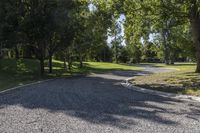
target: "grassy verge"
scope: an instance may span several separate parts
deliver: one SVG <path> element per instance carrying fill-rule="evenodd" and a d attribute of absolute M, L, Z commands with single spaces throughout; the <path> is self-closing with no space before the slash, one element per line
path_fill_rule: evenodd
<path fill-rule="evenodd" d="M 17 86 L 41 80 L 53 78 L 70 76 L 76 74 L 87 74 L 93 72 L 104 72 L 114 70 L 141 70 L 141 68 L 134 66 L 123 65 L 110 63 L 84 62 L 84 66 L 81 70 L 80 68 L 79 70 L 78 63 L 74 63 L 71 71 L 67 71 L 67 70 L 63 68 L 63 62 L 54 60 L 53 63 L 53 73 L 51 74 L 47 74 L 42 77 L 40 76 L 39 71 L 39 62 L 35 60 L 25 59 L 16 60 L 14 59 L 0 59 L 0 91 L 5 90 L 12 87 Z M 46 68 L 45 66 L 46 71 L 48 71 L 47 63 L 45 63 Z"/>
<path fill-rule="evenodd" d="M 194 73 L 196 65 L 192 63 L 187 63 L 183 64 L 168 65 L 160 64 L 147 64 L 156 67 L 175 68 L 179 71 L 177 71 L 168 73 L 162 73 L 148 75 L 136 77 L 132 82 L 137 86 L 151 89 L 156 90 L 167 92 L 175 93 L 180 94 L 184 94 L 195 95 L 200 96 L 200 74 Z"/>

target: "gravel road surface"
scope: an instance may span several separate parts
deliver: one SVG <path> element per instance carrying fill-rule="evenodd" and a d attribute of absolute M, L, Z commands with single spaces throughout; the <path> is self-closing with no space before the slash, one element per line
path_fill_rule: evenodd
<path fill-rule="evenodd" d="M 122 87 L 121 82 L 125 79 L 136 73 L 132 71 L 123 72 L 117 71 L 112 73 L 100 74 L 93 74 L 89 76 L 75 77 L 63 79 L 58 79 L 51 81 L 25 87 L 0 94 L 0 133 L 38 133 L 42 132 L 49 133 L 130 133 L 200 133 L 200 103 L 180 101 L 175 100 L 158 96 L 141 93 Z"/>

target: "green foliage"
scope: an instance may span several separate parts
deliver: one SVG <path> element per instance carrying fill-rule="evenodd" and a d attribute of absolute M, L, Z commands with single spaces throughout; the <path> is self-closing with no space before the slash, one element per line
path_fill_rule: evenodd
<path fill-rule="evenodd" d="M 119 62 L 124 63 L 128 63 L 129 60 L 130 62 L 129 55 L 127 47 L 123 46 L 121 46 L 119 50 L 119 53 L 118 58 Z"/>
<path fill-rule="evenodd" d="M 143 45 L 142 50 L 142 60 L 146 62 L 151 62 L 151 60 L 156 59 L 158 55 L 157 56 L 158 49 L 156 45 L 151 42 L 147 42 L 147 43 Z"/>
<path fill-rule="evenodd" d="M 200 66 L 200 52 L 199 54 L 200 47 L 198 39 L 200 35 L 200 30 L 199 21 L 200 23 L 199 8 L 200 10 L 199 0 L 192 1 L 188 0 L 183 1 L 171 0 L 166 1 L 162 0 L 161 1 L 157 0 L 152 1 L 146 0 L 138 0 L 134 1 L 130 0 L 124 0 L 124 10 L 126 17 L 125 29 L 126 39 L 128 44 L 132 44 L 138 45 L 141 41 L 142 37 L 145 41 L 149 41 L 149 37 L 152 33 L 157 34 L 157 37 L 154 37 L 154 43 L 159 43 L 160 47 L 159 55 L 162 55 L 166 63 L 173 63 L 176 59 L 181 57 L 186 58 L 194 59 L 194 56 L 197 60 L 197 66 Z M 199 71 L 200 67 L 196 70 Z M 136 45 L 131 47 L 137 47 Z M 195 55 L 195 51 L 196 53 L 196 58 Z"/>
<path fill-rule="evenodd" d="M 133 43 L 128 45 L 128 50 L 130 61 L 128 62 L 133 63 L 140 63 L 141 59 L 141 54 L 142 56 L 141 51 L 142 53 L 141 49 L 141 45 L 138 43 Z"/>
<path fill-rule="evenodd" d="M 45 60 L 49 58 L 49 72 L 51 72 L 52 64 L 52 60 L 55 56 L 70 64 L 75 61 L 79 61 L 81 68 L 85 60 L 106 61 L 111 61 L 111 56 L 114 62 L 125 62 L 138 63 L 142 61 L 154 58 L 158 58 L 167 63 L 173 63 L 178 60 L 183 59 L 183 60 L 190 59 L 197 61 L 198 71 L 200 71 L 200 44 L 199 40 L 200 32 L 200 28 L 199 24 L 200 20 L 199 0 L 192 1 L 188 0 L 183 1 L 171 0 L 166 1 L 162 0 L 155 0 L 151 1 L 147 0 L 33 0 L 8 0 L 10 1 L 2 0 L 0 3 L 0 39 L 1 49 L 6 48 L 15 53 L 16 58 L 22 57 L 37 58 L 40 62 L 41 75 L 44 72 Z M 108 36 L 112 37 L 111 48 L 108 47 L 107 42 Z M 118 20 L 121 15 L 125 15 L 125 22 L 119 23 Z M 124 37 L 121 35 L 122 29 L 121 25 L 124 25 L 125 33 Z M 125 40 L 127 46 L 124 47 L 120 45 Z M 150 35 L 156 35 L 152 38 Z"/>

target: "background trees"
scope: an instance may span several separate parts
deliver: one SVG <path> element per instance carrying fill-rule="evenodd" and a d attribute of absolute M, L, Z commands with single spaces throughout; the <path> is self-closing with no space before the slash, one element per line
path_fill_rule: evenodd
<path fill-rule="evenodd" d="M 52 40 L 53 33 L 55 26 L 54 11 L 55 13 L 56 5 L 57 3 L 54 1 L 43 0 L 43 1 L 38 0 L 32 1 L 26 0 L 28 1 L 24 1 L 25 8 L 24 25 L 24 31 L 26 35 L 27 39 L 27 43 L 32 46 L 35 54 L 35 57 L 40 61 L 40 65 L 41 75 L 45 74 L 44 73 L 44 61 L 47 56 L 47 49 Z"/>
<path fill-rule="evenodd" d="M 153 1 L 143 0 L 144 1 L 136 0 L 137 1 L 126 0 L 124 6 L 124 11 L 126 14 L 126 36 L 128 41 L 131 38 L 135 38 L 134 41 L 139 38 L 137 42 L 142 38 L 148 37 L 153 33 L 158 34 L 159 39 L 156 39 L 158 41 L 162 44 L 162 50 L 164 58 L 166 64 L 172 63 L 173 65 L 175 55 L 180 55 L 177 54 L 181 40 L 185 40 L 190 48 L 186 48 L 180 47 L 183 49 L 180 51 L 189 51 L 193 50 L 196 54 L 197 67 L 196 72 L 200 72 L 200 59 L 199 61 L 200 56 L 199 41 L 198 36 L 200 35 L 199 30 L 200 21 L 199 20 L 200 16 L 199 15 L 200 2 L 197 0 L 192 1 L 188 0 L 183 1 L 171 0 L 166 1 L 162 0 L 157 0 Z M 186 37 L 189 33 L 192 38 Z M 192 48 L 194 43 L 195 49 Z M 178 34 L 182 32 L 184 34 Z M 155 37 L 153 39 L 155 40 Z"/>
<path fill-rule="evenodd" d="M 0 3 L 0 50 L 7 48 L 10 56 L 14 56 L 18 59 L 24 57 L 28 58 L 39 59 L 41 75 L 45 72 L 45 61 L 48 60 L 49 73 L 52 73 L 52 61 L 55 57 L 63 60 L 64 64 L 68 63 L 68 68 L 70 69 L 73 61 L 78 61 L 81 67 L 83 67 L 83 61 L 91 60 L 94 61 L 112 61 L 118 63 L 124 62 L 139 63 L 143 61 L 148 62 L 164 62 L 167 64 L 172 64 L 176 61 L 187 61 L 192 60 L 197 62 L 197 67 L 196 72 L 200 72 L 200 26 L 199 0 L 187 0 L 183 1 L 171 0 L 166 1 L 162 0 L 156 0 L 152 1 L 146 0 L 98 0 L 36 0 L 10 0 L 12 1 L 1 0 Z M 123 14 L 125 20 L 120 23 L 118 22 Z M 110 44 L 107 43 L 110 39 Z"/>

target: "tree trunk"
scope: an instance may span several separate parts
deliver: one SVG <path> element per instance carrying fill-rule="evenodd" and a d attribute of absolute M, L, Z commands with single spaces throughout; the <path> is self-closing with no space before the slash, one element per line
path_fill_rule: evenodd
<path fill-rule="evenodd" d="M 166 33 L 163 28 L 162 32 L 162 36 L 164 49 L 164 58 L 165 64 L 167 64 L 168 66 L 169 62 L 169 52 L 166 39 Z"/>
<path fill-rule="evenodd" d="M 200 73 L 200 34 L 197 36 L 199 36 L 199 40 L 197 41 L 195 41 L 196 53 L 196 60 L 197 62 L 196 71 L 194 72 L 199 73 Z"/>
<path fill-rule="evenodd" d="M 115 39 L 115 42 L 114 42 L 114 63 L 119 63 L 117 62 L 117 48 L 116 48 L 116 39 Z M 115 37 L 116 38 L 116 37 Z"/>
<path fill-rule="evenodd" d="M 43 76 L 44 74 L 44 59 L 40 59 L 40 75 Z"/>
<path fill-rule="evenodd" d="M 175 57 L 176 55 L 174 51 L 171 51 L 170 56 L 170 64 L 173 65 L 175 64 Z"/>
<path fill-rule="evenodd" d="M 27 45 L 27 46 L 24 47 L 23 52 L 23 58 L 29 58 L 30 59 L 34 57 L 32 55 L 34 50 L 33 47 Z"/>
<path fill-rule="evenodd" d="M 199 26 L 200 22 L 200 18 L 198 21 L 194 22 L 192 22 L 192 29 L 194 38 L 196 53 L 196 58 L 197 64 L 196 71 L 194 72 L 199 73 L 200 73 L 200 24 Z"/>
<path fill-rule="evenodd" d="M 80 68 L 83 68 L 83 58 L 81 54 L 79 56 Z"/>
<path fill-rule="evenodd" d="M 104 47 L 103 54 L 103 61 L 106 62 L 106 50 L 105 52 L 106 49 Z"/>
<path fill-rule="evenodd" d="M 3 56 L 2 49 L 2 44 L 0 44 L 0 60 Z"/>
<path fill-rule="evenodd" d="M 200 54 L 196 55 L 198 56 L 197 59 L 197 64 L 196 71 L 194 72 L 199 73 L 200 73 Z"/>
<path fill-rule="evenodd" d="M 118 64 L 118 55 L 117 42 L 117 34 L 115 32 L 115 37 L 114 41 L 115 39 L 114 46 L 114 58 L 116 59 L 114 59 L 116 64 L 117 62 Z"/>
<path fill-rule="evenodd" d="M 68 61 L 68 67 L 69 71 L 71 71 L 72 63 L 71 61 Z"/>
<path fill-rule="evenodd" d="M 72 60 L 70 54 L 68 57 L 68 68 L 70 72 L 71 70 L 72 64 Z M 82 65 L 82 67 L 83 67 L 83 66 Z"/>
<path fill-rule="evenodd" d="M 49 73 L 52 73 L 52 56 L 53 55 L 49 54 Z"/>
<path fill-rule="evenodd" d="M 193 10 L 193 12 L 192 12 L 190 20 L 192 29 L 193 36 L 195 45 L 196 53 L 196 58 L 197 64 L 196 71 L 194 72 L 199 73 L 200 73 L 200 15 L 198 15 L 198 7 L 197 9 L 194 5 Z"/>
<path fill-rule="evenodd" d="M 67 69 L 66 61 L 66 57 L 65 56 L 63 63 L 64 69 Z"/>
<path fill-rule="evenodd" d="M 16 44 L 15 49 L 15 58 L 18 59 L 19 59 L 19 50 Z"/>

